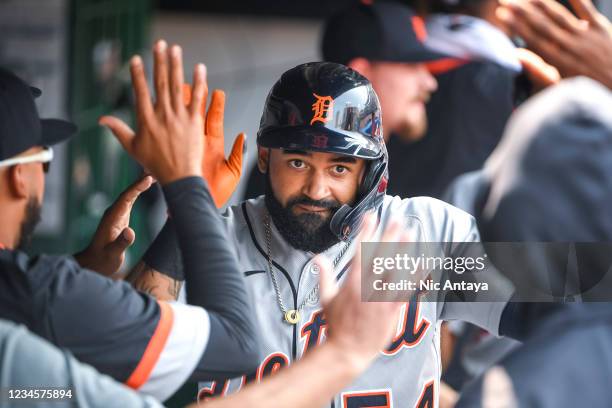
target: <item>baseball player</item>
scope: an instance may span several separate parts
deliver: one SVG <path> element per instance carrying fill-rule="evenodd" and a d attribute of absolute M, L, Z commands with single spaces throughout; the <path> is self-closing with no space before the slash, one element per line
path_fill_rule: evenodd
<path fill-rule="evenodd" d="M 326 335 L 326 319 L 322 313 L 318 295 L 318 268 L 312 258 L 321 253 L 331 259 L 337 280 L 342 281 L 356 247 L 353 238 L 358 231 L 364 214 L 372 212 L 378 216 L 377 234 L 394 218 L 398 216 L 411 240 L 421 242 L 478 242 L 479 236 L 473 217 L 441 201 L 423 197 L 404 199 L 385 195 L 387 180 L 387 154 L 382 135 L 381 111 L 377 97 L 366 77 L 340 64 L 320 62 L 300 65 L 284 73 L 271 90 L 266 101 L 258 134 L 258 167 L 267 176 L 266 195 L 229 208 L 222 218 L 227 230 L 227 242 L 234 247 L 254 303 L 253 307 L 262 338 L 264 353 L 258 369 L 250 375 L 202 384 L 199 395 L 203 398 L 231 393 L 288 365 L 323 342 Z M 364 374 L 331 400 L 332 407 L 388 407 L 393 406 L 436 407 L 440 374 L 439 325 L 443 319 L 461 319 L 470 321 L 497 335 L 506 298 L 497 303 L 449 303 L 442 300 L 438 302 L 409 301 L 403 305 L 394 338 Z M 143 259 L 146 272 L 136 280 L 136 286 L 147 287 L 163 274 L 181 280 L 179 255 L 170 220 Z M 444 254 L 451 257 L 460 256 L 462 251 L 458 246 L 444 245 Z M 310 392 L 305 381 L 305 393 Z"/>

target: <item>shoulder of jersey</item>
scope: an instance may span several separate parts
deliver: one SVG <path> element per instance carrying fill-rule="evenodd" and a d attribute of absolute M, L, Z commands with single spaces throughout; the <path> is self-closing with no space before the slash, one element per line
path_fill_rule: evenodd
<path fill-rule="evenodd" d="M 253 223 L 256 220 L 261 220 L 261 218 L 265 213 L 265 203 L 264 196 L 259 196 L 259 197 L 246 200 L 232 206 L 230 206 L 222 213 L 222 219 L 227 226 L 236 230 L 240 230 L 248 227 L 249 222 Z M 245 215 L 245 210 L 248 215 L 248 221 Z"/>
<path fill-rule="evenodd" d="M 391 216 L 402 216 L 415 219 L 430 233 L 426 234 L 431 241 L 447 241 L 457 240 L 458 242 L 472 230 L 475 228 L 475 220 L 471 215 L 464 211 L 445 202 L 435 198 L 421 196 L 402 199 L 398 196 L 386 196 L 383 203 L 383 218 Z"/>

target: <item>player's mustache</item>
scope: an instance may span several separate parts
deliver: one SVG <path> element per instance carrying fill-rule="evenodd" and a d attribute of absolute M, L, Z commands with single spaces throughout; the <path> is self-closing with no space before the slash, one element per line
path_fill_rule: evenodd
<path fill-rule="evenodd" d="M 332 200 L 314 200 L 309 198 L 305 196 L 303 196 L 290 200 L 287 205 L 288 208 L 293 208 L 294 206 L 302 204 L 303 205 L 313 206 L 321 208 L 330 209 L 335 210 L 341 207 L 341 205 L 338 201 Z"/>

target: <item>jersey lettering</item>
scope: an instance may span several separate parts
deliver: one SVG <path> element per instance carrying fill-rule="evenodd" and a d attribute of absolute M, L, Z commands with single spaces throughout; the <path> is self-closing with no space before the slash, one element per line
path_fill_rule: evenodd
<path fill-rule="evenodd" d="M 247 375 L 243 375 L 241 382 L 242 387 L 243 386 L 254 382 L 257 381 L 258 370 L 255 371 Z"/>
<path fill-rule="evenodd" d="M 390 392 L 386 389 L 381 391 L 372 391 L 356 392 L 342 393 L 342 408 L 390 408 L 391 401 Z"/>
<path fill-rule="evenodd" d="M 259 382 L 263 378 L 271 374 L 275 373 L 283 367 L 287 366 L 289 363 L 289 359 L 285 354 L 281 352 L 277 352 L 269 355 L 259 367 L 257 373 L 257 379 Z"/>
<path fill-rule="evenodd" d="M 250 374 L 242 376 L 239 388 L 240 389 L 248 384 L 261 381 L 261 379 L 268 375 L 276 373 L 279 370 L 289 364 L 289 359 L 285 354 L 281 352 L 269 354 L 260 365 L 256 371 Z M 228 391 L 231 378 L 223 381 L 213 381 L 209 387 L 205 387 L 199 390 L 198 395 L 198 401 L 201 402 L 206 400 L 207 398 L 219 396 L 226 396 Z"/>
<path fill-rule="evenodd" d="M 427 330 L 431 325 L 430 321 L 423 317 L 420 317 L 420 303 L 418 300 L 407 302 L 402 308 L 401 327 L 397 336 L 393 340 L 388 348 L 383 353 L 387 355 L 393 355 L 400 351 L 403 347 L 413 347 L 419 343 L 423 338 Z"/>
<path fill-rule="evenodd" d="M 303 353 L 302 354 L 320 344 L 324 335 L 327 324 L 323 316 L 323 312 L 324 311 L 320 310 L 313 313 L 309 322 L 306 323 L 302 328 L 300 333 L 302 338 L 305 338 L 304 343 Z"/>
<path fill-rule="evenodd" d="M 229 385 L 230 380 L 225 380 L 220 382 L 218 381 L 213 381 L 209 387 L 204 387 L 199 390 L 197 400 L 199 403 L 207 400 L 208 398 L 220 396 L 225 396 L 227 392 Z"/>
<path fill-rule="evenodd" d="M 434 408 L 434 382 L 433 380 L 425 385 L 418 402 L 414 408 Z"/>
<path fill-rule="evenodd" d="M 390 345 L 383 353 L 387 355 L 394 355 L 404 347 L 413 347 L 419 343 L 423 338 L 427 330 L 431 325 L 430 321 L 425 318 L 420 316 L 420 302 L 416 301 L 412 301 L 406 303 L 402 308 L 402 313 L 400 317 L 400 328 Z M 322 310 L 320 310 L 313 313 L 310 320 L 303 326 L 300 332 L 301 336 L 304 341 L 303 354 L 321 343 L 325 334 L 327 324 Z"/>

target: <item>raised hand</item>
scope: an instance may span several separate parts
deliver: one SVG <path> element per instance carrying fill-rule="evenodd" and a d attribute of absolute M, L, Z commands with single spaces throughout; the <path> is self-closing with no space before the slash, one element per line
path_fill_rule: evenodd
<path fill-rule="evenodd" d="M 612 25 L 609 20 L 597 12 L 591 0 L 569 0 L 579 17 L 578 19 L 562 5 L 553 0 L 500 0 L 501 6 L 497 10 L 497 16 L 510 32 L 523 38 L 529 48 L 543 58 L 545 62 L 557 68 L 562 77 L 570 77 L 583 75 L 598 81 L 612 89 Z"/>
<path fill-rule="evenodd" d="M 147 84 L 142 59 L 138 56 L 133 57 L 130 64 L 133 90 L 135 94 L 137 117 L 137 128 L 136 133 L 120 119 L 110 116 L 103 116 L 98 123 L 108 126 L 128 153 L 155 177 L 162 185 L 188 176 L 202 176 L 202 165 L 204 145 L 201 135 L 203 123 L 199 110 L 203 100 L 206 86 L 205 67 L 201 63 L 195 66 L 193 78 L 193 96 L 190 105 L 186 107 L 183 103 L 183 87 L 184 79 L 181 47 L 174 45 L 168 49 L 165 41 L 161 40 L 155 43 L 153 51 L 154 59 L 154 81 L 156 100 L 152 101 Z"/>
<path fill-rule="evenodd" d="M 131 211 L 138 197 L 152 185 L 153 181 L 152 177 L 145 176 L 134 183 L 124 191 L 112 205 L 106 210 L 90 244 L 85 250 L 74 256 L 81 266 L 110 277 L 118 271 L 124 261 L 126 249 L 131 246 L 135 239 L 135 233 L 129 226 Z"/>
<path fill-rule="evenodd" d="M 519 48 L 517 49 L 519 61 L 520 61 L 524 71 L 533 85 L 534 91 L 538 92 L 546 88 L 559 82 L 561 78 L 557 69 L 551 65 L 546 63 L 542 58 L 530 50 L 523 48 Z"/>
<path fill-rule="evenodd" d="M 361 242 L 370 241 L 375 229 L 376 217 L 371 214 L 365 217 L 363 227 L 357 239 L 358 248 L 348 275 L 343 285 L 338 289 L 330 262 L 323 256 L 319 256 L 316 261 L 319 265 L 321 270 L 320 285 L 320 297 L 327 324 L 327 343 L 335 345 L 340 355 L 345 357 L 346 361 L 359 371 L 363 370 L 368 366 L 378 353 L 388 346 L 397 327 L 398 313 L 402 303 L 409 300 L 398 296 L 388 296 L 389 302 L 362 302 L 361 285 L 362 262 L 361 257 Z M 399 222 L 391 222 L 383 233 L 380 241 L 388 243 L 395 242 L 408 242 L 408 237 Z M 380 251 L 376 250 L 373 256 L 378 256 Z M 415 275 L 415 280 L 420 276 Z"/>
<path fill-rule="evenodd" d="M 210 105 L 206 113 L 206 92 L 200 108 L 200 113 L 205 123 L 202 131 L 204 139 L 204 149 L 206 154 L 202 169 L 203 176 L 206 180 L 215 203 L 218 208 L 222 207 L 229 199 L 239 183 L 242 170 L 242 163 L 245 134 L 241 132 L 235 139 L 229 158 L 225 159 L 224 148 L 224 132 L 223 128 L 224 116 L 225 94 L 222 90 L 214 90 L 211 99 Z M 189 85 L 185 85 L 183 92 L 185 105 L 190 105 L 192 89 Z"/>

